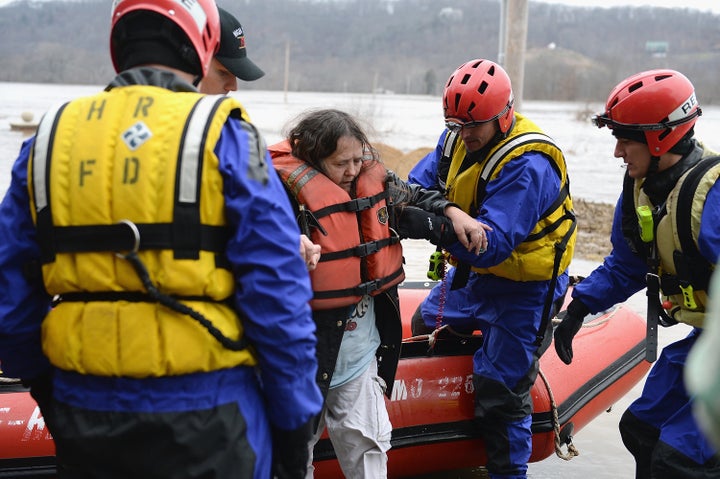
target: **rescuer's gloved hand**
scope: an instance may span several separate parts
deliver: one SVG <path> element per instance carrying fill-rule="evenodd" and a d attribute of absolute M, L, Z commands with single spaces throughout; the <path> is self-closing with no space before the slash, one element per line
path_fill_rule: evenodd
<path fill-rule="evenodd" d="M 309 443 L 317 423 L 315 418 L 311 418 L 308 422 L 299 428 L 291 431 L 283 430 L 273 427 L 272 432 L 273 448 L 272 477 L 275 479 L 304 479 L 306 475 L 309 458 Z"/>
<path fill-rule="evenodd" d="M 417 207 L 409 206 L 397 207 L 396 220 L 396 230 L 401 238 L 418 239 L 424 239 L 430 241 L 433 245 L 448 246 L 458 241 L 453 227 L 452 222 L 449 218 L 431 213 Z"/>
<path fill-rule="evenodd" d="M 558 356 L 564 363 L 569 365 L 572 361 L 573 357 L 572 342 L 574 337 L 578 332 L 582 326 L 584 319 L 590 312 L 586 305 L 577 299 L 573 299 L 570 303 L 565 311 L 561 311 L 558 315 L 562 320 L 555 330 L 554 335 L 554 342 L 556 351 Z"/>

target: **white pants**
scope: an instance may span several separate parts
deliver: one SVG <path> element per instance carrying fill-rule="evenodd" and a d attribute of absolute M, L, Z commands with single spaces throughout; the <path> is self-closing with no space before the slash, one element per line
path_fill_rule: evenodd
<path fill-rule="evenodd" d="M 312 479 L 314 471 L 312 464 L 313 449 L 326 427 L 343 473 L 347 479 L 385 479 L 387 475 L 387 452 L 391 446 L 391 436 L 392 428 L 384 401 L 384 382 L 377 374 L 377 364 L 373 360 L 369 368 L 359 377 L 339 387 L 330 389 L 320 419 L 318 428 L 309 445 L 310 455 L 310 462 L 306 479 Z"/>

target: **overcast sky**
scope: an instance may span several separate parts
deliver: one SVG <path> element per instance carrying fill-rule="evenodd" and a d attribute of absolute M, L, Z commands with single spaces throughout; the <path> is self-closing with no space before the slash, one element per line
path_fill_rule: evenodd
<path fill-rule="evenodd" d="M 716 14 L 720 14 L 720 0 L 529 0 L 533 2 L 556 3 L 577 6 L 609 7 L 618 6 L 642 6 L 644 5 L 662 7 L 685 7 L 697 9 L 703 11 L 711 11 Z M 0 0 L 0 7 L 5 5 L 15 0 Z"/>
<path fill-rule="evenodd" d="M 672 7 L 684 7 L 696 9 L 703 11 L 711 11 L 716 14 L 720 14 L 720 1 L 716 0 L 686 0 L 682 1 L 676 0 L 637 0 L 633 1 L 629 0 L 529 0 L 532 1 L 541 1 L 545 3 L 557 3 L 576 6 L 610 7 L 619 6 L 641 6 Z"/>

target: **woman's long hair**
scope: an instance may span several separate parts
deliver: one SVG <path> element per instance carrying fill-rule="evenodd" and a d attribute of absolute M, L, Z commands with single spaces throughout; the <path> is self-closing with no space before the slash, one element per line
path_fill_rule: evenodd
<path fill-rule="evenodd" d="M 334 153 L 337 149 L 338 141 L 341 137 L 348 136 L 355 138 L 361 143 L 366 160 L 379 161 L 379 156 L 377 152 L 371 145 L 365 133 L 357 121 L 348 113 L 335 109 L 321 109 L 304 113 L 287 135 L 293 156 L 308 163 L 320 171 L 324 171 L 323 161 Z"/>
<path fill-rule="evenodd" d="M 320 109 L 303 113 L 295 125 L 289 132 L 287 136 L 290 143 L 293 156 L 309 164 L 319 171 L 324 171 L 323 166 L 324 160 L 333 154 L 337 148 L 338 141 L 341 137 L 348 136 L 355 138 L 362 144 L 364 155 L 363 168 L 369 167 L 376 161 L 381 161 L 378 151 L 371 146 L 366 135 L 356 119 L 347 113 L 336 109 Z M 390 196 L 390 207 L 404 206 L 409 204 L 411 193 L 407 184 L 392 172 L 388 172 L 386 183 Z"/>

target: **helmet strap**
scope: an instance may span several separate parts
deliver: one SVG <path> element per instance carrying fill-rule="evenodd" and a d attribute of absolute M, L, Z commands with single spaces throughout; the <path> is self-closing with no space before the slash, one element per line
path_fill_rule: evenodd
<path fill-rule="evenodd" d="M 650 163 L 648 169 L 648 171 L 646 177 L 649 177 L 656 174 L 658 171 L 659 167 L 660 157 L 651 155 Z"/>
<path fill-rule="evenodd" d="M 502 135 L 502 139 L 505 139 L 515 127 L 516 119 L 514 115 L 513 115 L 509 126 L 506 132 L 503 133 L 500 131 L 499 124 L 500 119 L 496 120 L 498 121 L 498 129 Z"/>
<path fill-rule="evenodd" d="M 676 154 L 683 155 L 683 156 L 693 149 L 694 145 L 694 139 L 693 141 L 694 133 L 694 125 L 669 151 Z"/>

